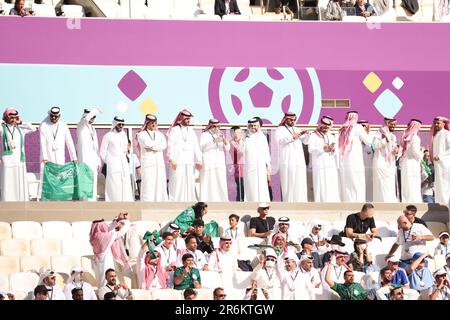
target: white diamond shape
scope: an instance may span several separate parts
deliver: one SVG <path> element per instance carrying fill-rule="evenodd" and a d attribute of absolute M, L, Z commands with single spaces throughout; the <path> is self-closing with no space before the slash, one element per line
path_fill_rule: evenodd
<path fill-rule="evenodd" d="M 404 83 L 401 78 L 397 77 L 393 80 L 392 84 L 397 90 L 401 89 L 403 87 Z"/>

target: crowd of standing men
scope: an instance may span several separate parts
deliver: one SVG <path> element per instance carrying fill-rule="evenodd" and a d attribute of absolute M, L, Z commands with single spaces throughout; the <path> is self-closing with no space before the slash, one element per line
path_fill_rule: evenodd
<path fill-rule="evenodd" d="M 193 115 L 186 109 L 181 110 L 165 135 L 159 131 L 157 117 L 150 114 L 146 116 L 144 123 L 135 137 L 137 159 L 130 156 L 130 142 L 124 129 L 125 121 L 119 117 L 114 118 L 111 129 L 103 138 L 100 145 L 93 123 L 100 109 L 85 110 L 77 126 L 77 145 L 74 144 L 67 124 L 60 121 L 61 111 L 59 107 L 52 107 L 39 127 L 40 139 L 41 163 L 65 164 L 65 148 L 69 151 L 70 160 L 85 163 L 94 173 L 92 201 L 97 199 L 97 174 L 101 169 L 102 161 L 106 166 L 105 201 L 134 201 L 135 168 L 139 167 L 140 181 L 140 200 L 145 201 L 228 201 L 225 154 L 229 152 L 233 160 L 238 201 L 270 202 L 271 195 L 272 164 L 268 138 L 261 129 L 262 121 L 257 117 L 249 119 L 246 131 L 237 126 L 232 127 L 232 139 L 228 141 L 221 130 L 219 120 L 211 119 L 199 138 L 190 124 Z M 450 121 L 444 117 L 436 117 L 431 126 L 429 150 L 422 150 L 419 132 L 422 124 L 420 120 L 412 119 L 398 141 L 394 133 L 397 121 L 393 118 L 385 118 L 383 126 L 376 132 L 371 132 L 367 121 L 358 121 L 358 112 L 350 111 L 337 134 L 330 133 L 334 120 L 328 116 L 323 116 L 314 132 L 302 131 L 296 126 L 297 116 L 293 113 L 286 113 L 275 132 L 275 139 L 278 160 L 282 200 L 288 202 L 307 202 L 307 166 L 305 158 L 306 145 L 309 155 L 309 164 L 312 170 L 314 202 L 398 202 L 399 197 L 403 202 L 418 203 L 434 197 L 436 202 L 448 204 L 450 195 Z M 26 170 L 24 135 L 37 129 L 32 125 L 21 121 L 17 109 L 6 108 L 1 122 L 2 136 L 1 161 L 1 201 L 27 201 L 29 197 Z M 434 192 L 424 194 L 423 187 L 434 173 Z M 197 193 L 195 173 L 198 169 L 200 189 Z M 166 152 L 169 164 L 167 175 L 163 152 Z M 397 162 L 401 170 L 401 179 L 397 178 Z"/>

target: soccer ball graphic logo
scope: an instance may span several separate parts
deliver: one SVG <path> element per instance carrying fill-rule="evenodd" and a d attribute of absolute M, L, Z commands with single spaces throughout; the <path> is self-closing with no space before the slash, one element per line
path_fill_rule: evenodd
<path fill-rule="evenodd" d="M 300 116 L 298 120 L 309 124 L 315 106 L 312 82 L 306 70 L 298 71 L 292 68 L 234 68 L 212 69 L 209 85 L 209 100 L 213 117 L 224 123 L 246 123 L 248 119 L 254 116 L 262 117 L 264 123 L 275 124 L 282 118 L 285 112 L 293 112 Z M 303 88 L 301 79 L 308 84 L 307 88 Z M 305 89 L 309 91 L 305 95 Z"/>

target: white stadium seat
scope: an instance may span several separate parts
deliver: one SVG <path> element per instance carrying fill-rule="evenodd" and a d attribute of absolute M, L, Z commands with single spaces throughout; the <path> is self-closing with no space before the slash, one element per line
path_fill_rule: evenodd
<path fill-rule="evenodd" d="M 80 266 L 81 262 L 81 260 L 79 256 L 71 256 L 57 255 L 51 257 L 51 269 L 56 272 L 60 273 L 64 273 L 70 276 L 70 271 L 72 267 L 76 266 Z"/>
<path fill-rule="evenodd" d="M 65 255 L 90 256 L 89 255 L 94 255 L 92 247 L 88 239 L 67 238 L 69 239 L 63 239 L 62 242 L 62 254 Z"/>
<path fill-rule="evenodd" d="M 72 234 L 73 238 L 82 239 L 89 239 L 89 236 L 92 223 L 91 221 L 77 221 L 71 223 L 72 229 Z"/>
<path fill-rule="evenodd" d="M 6 222 L 0 222 L 0 240 L 5 239 L 10 239 L 12 236 L 12 232 L 10 223 Z"/>
<path fill-rule="evenodd" d="M 26 292 L 33 291 L 34 289 L 37 285 L 39 280 L 39 276 L 36 273 L 32 272 L 16 272 L 18 273 L 14 273 L 9 276 L 10 284 L 10 289 L 13 290 L 21 291 Z"/>
<path fill-rule="evenodd" d="M 26 272 L 36 270 L 38 270 L 42 268 L 46 269 L 50 269 L 51 264 L 50 261 L 50 257 L 48 256 L 22 256 L 20 259 L 20 271 L 22 272 Z"/>
<path fill-rule="evenodd" d="M 156 231 L 160 231 L 161 227 L 159 223 L 154 221 L 144 220 L 146 221 L 135 221 L 131 224 L 133 224 L 136 226 L 136 230 L 137 230 L 140 237 L 142 238 L 144 234 L 148 231 L 152 232 L 156 230 Z"/>
<path fill-rule="evenodd" d="M 31 241 L 31 251 L 32 255 L 51 256 L 56 255 L 60 255 L 61 253 L 61 247 L 60 240 L 54 239 L 34 239 L 32 240 Z"/>
<path fill-rule="evenodd" d="M 196 300 L 213 300 L 213 289 L 199 288 L 201 289 L 195 289 L 197 292 L 197 296 Z"/>
<path fill-rule="evenodd" d="M 17 222 L 12 222 L 11 227 L 12 225 L 12 232 L 13 238 L 18 239 L 26 239 L 28 240 L 42 238 L 42 227 L 40 223 L 33 221 L 15 221 Z"/>
<path fill-rule="evenodd" d="M 55 239 L 72 238 L 72 228 L 70 223 L 62 221 L 48 221 L 42 223 L 43 237 L 44 238 L 51 239 Z"/>
<path fill-rule="evenodd" d="M 80 18 L 85 16 L 85 13 L 83 7 L 80 5 L 62 5 L 61 7 L 61 11 L 63 12 L 62 16 L 69 18 Z"/>
<path fill-rule="evenodd" d="M 21 271 L 20 270 L 19 259 L 18 257 L 10 256 L 0 256 L 0 274 L 7 275 Z"/>
<path fill-rule="evenodd" d="M 152 296 L 150 291 L 145 289 L 132 289 L 133 296 L 134 300 L 152 300 Z"/>
<path fill-rule="evenodd" d="M 10 286 L 9 283 L 9 279 L 7 275 L 0 273 L 0 290 L 7 291 L 9 291 Z"/>
<path fill-rule="evenodd" d="M 251 287 L 251 280 L 250 275 L 251 277 L 252 272 L 240 271 L 236 271 L 235 273 L 234 271 L 233 282 L 233 288 L 238 289 L 245 289 Z"/>
<path fill-rule="evenodd" d="M 3 239 L 5 240 L 0 240 L 0 253 L 1 255 L 10 256 L 15 256 L 19 257 L 21 256 L 30 255 L 31 253 L 29 240 L 21 239 Z"/>
<path fill-rule="evenodd" d="M 183 292 L 182 290 L 168 289 L 157 289 L 151 291 L 152 300 L 183 300 Z"/>
<path fill-rule="evenodd" d="M 221 275 L 218 272 L 214 271 L 200 271 L 201 282 L 202 288 L 214 289 L 218 287 L 222 287 L 223 286 L 222 279 Z"/>

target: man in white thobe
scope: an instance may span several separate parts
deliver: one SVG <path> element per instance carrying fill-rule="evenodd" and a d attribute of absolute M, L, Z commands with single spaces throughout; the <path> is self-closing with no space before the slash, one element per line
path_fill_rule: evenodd
<path fill-rule="evenodd" d="M 308 132 L 295 128 L 295 123 L 297 118 L 295 113 L 287 112 L 276 130 L 276 140 L 278 144 L 279 168 L 281 184 L 282 200 L 286 202 L 307 202 L 307 174 L 305 158 L 303 148 L 303 143 L 307 144 L 309 136 Z"/>
<path fill-rule="evenodd" d="M 385 122 L 385 125 L 379 129 L 374 138 L 374 148 L 375 150 L 373 162 L 373 202 L 398 202 L 396 194 L 396 176 L 397 172 L 396 163 L 396 157 L 399 151 L 396 137 L 393 133 L 397 123 L 394 118 L 384 118 Z"/>
<path fill-rule="evenodd" d="M 372 169 L 373 163 L 374 151 L 373 147 L 374 133 L 370 131 L 370 125 L 367 120 L 359 120 L 358 124 L 362 125 L 367 135 L 368 144 L 361 143 L 362 145 L 363 160 L 365 169 L 366 193 L 366 202 L 372 202 L 373 198 L 373 167 Z"/>
<path fill-rule="evenodd" d="M 190 111 L 183 109 L 178 115 L 168 132 L 168 148 L 167 155 L 170 164 L 169 183 L 169 201 L 185 201 L 189 202 L 196 201 L 194 167 L 200 170 L 203 166 L 202 161 L 202 157 L 197 136 L 193 129 L 189 126 L 192 115 Z"/>
<path fill-rule="evenodd" d="M 432 127 L 432 145 L 429 151 L 432 151 L 432 155 L 435 171 L 435 201 L 438 203 L 447 205 L 449 203 L 450 195 L 450 124 L 449 119 L 442 117 L 438 117 L 434 119 Z"/>
<path fill-rule="evenodd" d="M 128 139 L 126 134 L 123 130 L 125 124 L 123 119 L 116 116 L 114 119 L 111 131 L 106 134 L 103 138 L 100 149 L 100 157 L 106 164 L 106 172 L 107 170 L 105 186 L 105 201 L 133 201 L 134 199 L 132 192 L 130 170 L 127 158 Z"/>
<path fill-rule="evenodd" d="M 409 123 L 400 140 L 401 150 L 402 155 L 400 159 L 401 175 L 401 186 L 402 202 L 407 203 L 422 203 L 421 186 L 421 182 L 422 178 L 421 173 L 421 161 L 422 157 L 421 146 L 421 140 L 418 134 L 420 130 L 422 123 L 420 120 L 412 119 Z"/>
<path fill-rule="evenodd" d="M 50 162 L 62 165 L 66 164 L 65 153 L 65 148 L 67 145 L 71 161 L 77 161 L 77 157 L 76 152 L 70 131 L 66 123 L 59 121 L 61 116 L 61 111 L 59 107 L 52 107 L 48 112 L 48 116 L 42 121 L 39 128 L 40 134 L 41 160 L 42 163 Z"/>
<path fill-rule="evenodd" d="M 168 200 L 167 189 L 166 171 L 163 153 L 167 146 L 166 137 L 158 129 L 157 117 L 151 114 L 147 114 L 145 122 L 141 130 L 137 135 L 137 149 L 140 156 L 141 170 L 140 201 L 150 201 L 155 202 Z"/>
<path fill-rule="evenodd" d="M 270 202 L 269 189 L 268 182 L 270 181 L 271 171 L 271 160 L 267 138 L 261 130 L 258 118 L 253 118 L 248 121 L 248 129 L 246 138 L 243 142 L 244 154 L 244 163 L 243 168 L 244 172 L 245 200 L 252 202 Z"/>
<path fill-rule="evenodd" d="M 92 171 L 93 175 L 93 197 L 88 200 L 97 201 L 97 178 L 101 163 L 99 152 L 99 145 L 96 130 L 93 126 L 96 116 L 101 111 L 98 107 L 91 110 L 85 109 L 82 117 L 77 126 L 77 153 L 79 162 L 86 164 Z"/>
<path fill-rule="evenodd" d="M 320 123 L 314 133 L 310 135 L 308 147 L 311 156 L 314 196 L 315 202 L 340 202 L 340 194 L 338 170 L 338 149 L 335 136 L 329 132 L 329 131 L 333 124 L 333 119 L 328 116 L 323 116 Z"/>
<path fill-rule="evenodd" d="M 284 267 L 282 263 L 277 264 L 276 269 L 278 273 L 280 279 L 281 289 L 281 300 L 315 300 L 314 288 L 311 282 L 300 270 L 297 265 L 298 259 L 296 255 L 291 253 L 285 257 Z"/>
<path fill-rule="evenodd" d="M 36 131 L 35 127 L 28 123 L 22 123 L 17 110 L 13 108 L 7 108 L 3 115 L 3 119 L 0 120 L 2 139 L 0 154 L 1 159 L 0 164 L 1 169 L 0 174 L 0 179 L 1 185 L 0 187 L 1 201 L 28 201 L 29 199 L 26 165 L 25 152 L 25 134 Z"/>
<path fill-rule="evenodd" d="M 349 202 L 364 202 L 366 198 L 365 177 L 365 170 L 362 149 L 362 143 L 366 144 L 369 143 L 367 135 L 363 127 L 357 123 L 358 119 L 358 113 L 354 111 L 347 112 L 347 113 L 345 122 L 339 131 L 340 169 L 340 176 L 342 201 Z"/>
<path fill-rule="evenodd" d="M 219 248 L 214 250 L 210 255 L 209 260 L 209 266 L 208 270 L 213 271 L 217 271 L 222 279 L 223 286 L 225 290 L 229 290 L 233 289 L 233 275 L 238 269 L 237 256 L 237 252 L 231 249 L 232 241 L 232 237 L 224 235 L 220 239 L 219 244 Z"/>
<path fill-rule="evenodd" d="M 80 288 L 83 292 L 83 300 L 97 300 L 97 297 L 91 285 L 83 280 L 83 275 L 85 271 L 82 267 L 78 266 L 73 266 L 71 270 L 70 276 L 67 281 L 63 291 L 66 298 L 66 300 L 73 300 L 72 295 L 72 290 L 75 288 Z"/>
<path fill-rule="evenodd" d="M 230 149 L 230 145 L 220 130 L 220 122 L 216 119 L 211 119 L 201 135 L 200 140 L 200 149 L 203 155 L 203 168 L 200 172 L 200 195 L 199 200 L 205 202 L 215 201 L 216 202 L 228 202 L 228 192 L 226 172 L 225 155 Z"/>

